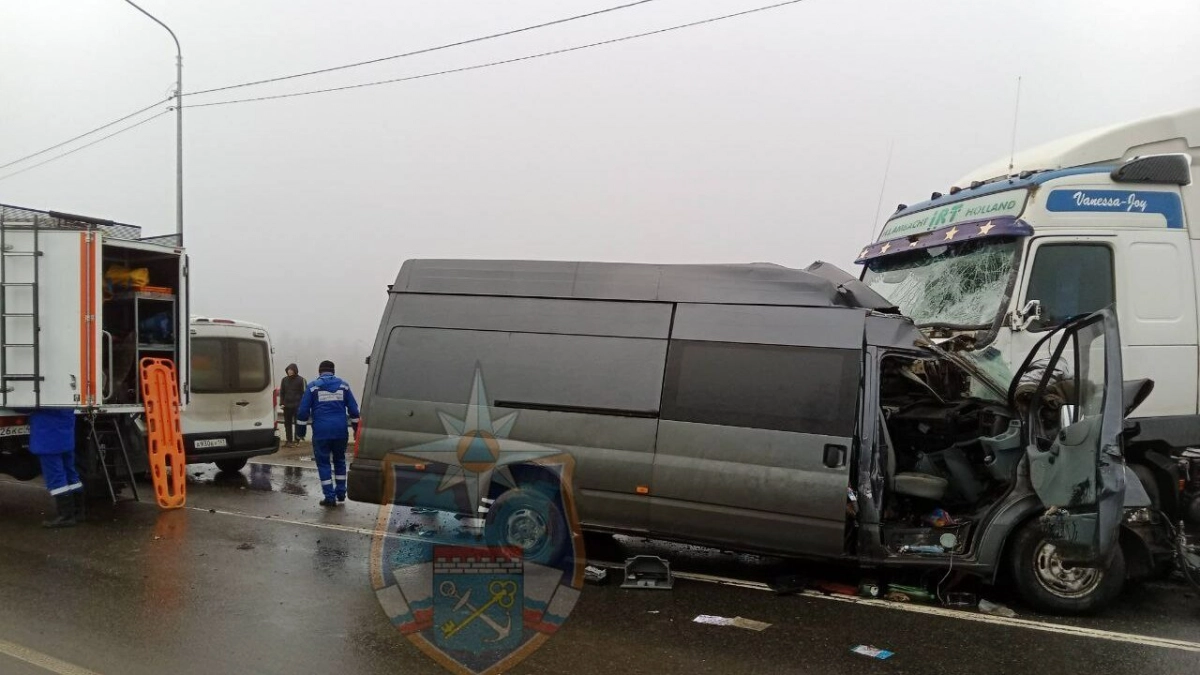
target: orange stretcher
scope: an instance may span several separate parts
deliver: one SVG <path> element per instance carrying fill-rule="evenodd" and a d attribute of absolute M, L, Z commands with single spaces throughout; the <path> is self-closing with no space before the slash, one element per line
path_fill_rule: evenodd
<path fill-rule="evenodd" d="M 180 405 L 175 364 L 169 359 L 143 358 L 140 363 L 141 385 L 146 414 L 147 437 L 150 471 L 158 505 L 164 509 L 182 508 L 186 502 L 186 463 L 180 421 Z"/>

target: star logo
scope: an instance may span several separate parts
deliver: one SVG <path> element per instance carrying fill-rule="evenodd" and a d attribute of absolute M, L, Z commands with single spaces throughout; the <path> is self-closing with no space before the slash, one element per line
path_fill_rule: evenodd
<path fill-rule="evenodd" d="M 858 257 L 861 259 L 867 256 L 869 252 L 869 248 L 864 248 Z"/>
<path fill-rule="evenodd" d="M 887 253 L 887 251 L 891 248 L 891 244 L 890 242 L 885 244 L 881 247 L 880 252 L 882 254 Z"/>
<path fill-rule="evenodd" d="M 984 225 L 979 227 L 979 235 L 987 235 L 995 226 L 992 221 L 988 221 L 988 223 Z"/>
<path fill-rule="evenodd" d="M 507 438 L 519 414 L 514 412 L 496 419 L 492 417 L 480 370 L 477 366 L 469 404 L 461 420 L 439 410 L 438 415 L 446 435 L 434 441 L 404 449 L 398 453 L 407 458 L 443 464 L 446 470 L 437 490 L 443 492 L 465 483 L 469 504 L 474 508 L 478 507 L 481 497 L 486 496 L 489 484 L 494 480 L 506 487 L 517 487 L 508 468 L 510 465 L 535 461 L 559 454 L 559 450 Z"/>
<path fill-rule="evenodd" d="M 910 242 L 908 246 L 910 248 L 914 248 L 918 246 L 920 242 L 919 240 L 915 240 L 911 242 Z"/>
<path fill-rule="evenodd" d="M 944 239 L 948 241 L 953 239 L 959 231 L 956 225 L 945 233 Z"/>

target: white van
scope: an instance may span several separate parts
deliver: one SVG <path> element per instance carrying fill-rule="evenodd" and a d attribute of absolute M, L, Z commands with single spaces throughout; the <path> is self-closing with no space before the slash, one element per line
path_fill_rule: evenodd
<path fill-rule="evenodd" d="M 182 416 L 187 463 L 215 462 L 222 471 L 236 472 L 245 466 L 250 457 L 275 453 L 279 448 L 274 411 L 276 407 L 272 360 L 273 348 L 266 328 L 258 324 L 228 319 L 191 317 L 191 363 L 190 400 Z"/>

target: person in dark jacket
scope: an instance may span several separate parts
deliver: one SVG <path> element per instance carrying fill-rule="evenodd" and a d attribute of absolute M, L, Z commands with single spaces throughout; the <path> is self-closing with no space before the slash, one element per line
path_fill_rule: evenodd
<path fill-rule="evenodd" d="M 336 376 L 333 362 L 326 360 L 319 365 L 319 377 L 308 384 L 297 414 L 299 424 L 308 424 L 311 417 L 313 452 L 321 482 L 324 499 L 320 502 L 321 506 L 331 507 L 346 500 L 347 473 L 345 456 L 348 443 L 348 425 L 353 424 L 356 428 L 359 421 L 359 408 L 349 385 Z"/>
<path fill-rule="evenodd" d="M 75 465 L 75 411 L 68 408 L 38 408 L 29 412 L 30 424 L 30 435 L 29 450 L 39 459 L 46 487 L 54 499 L 57 513 L 55 518 L 42 523 L 43 527 L 58 528 L 75 526 L 84 516 L 84 497 L 83 486 Z"/>
<path fill-rule="evenodd" d="M 306 382 L 298 373 L 298 367 L 295 363 L 287 365 L 286 375 L 280 383 L 280 402 L 283 412 L 286 440 L 284 447 L 295 447 L 300 444 L 297 441 L 297 432 L 296 415 L 306 388 Z"/>

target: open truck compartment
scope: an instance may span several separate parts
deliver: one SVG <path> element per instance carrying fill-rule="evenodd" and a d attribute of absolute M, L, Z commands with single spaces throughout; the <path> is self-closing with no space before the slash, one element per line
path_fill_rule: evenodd
<path fill-rule="evenodd" d="M 186 255 L 169 237 L 142 238 L 140 227 L 80 216 L 0 205 L 0 385 L 0 408 L 7 410 L 49 406 L 89 409 L 141 408 L 136 364 L 144 357 L 167 358 L 178 364 L 181 400 L 186 400 L 187 352 Z"/>

